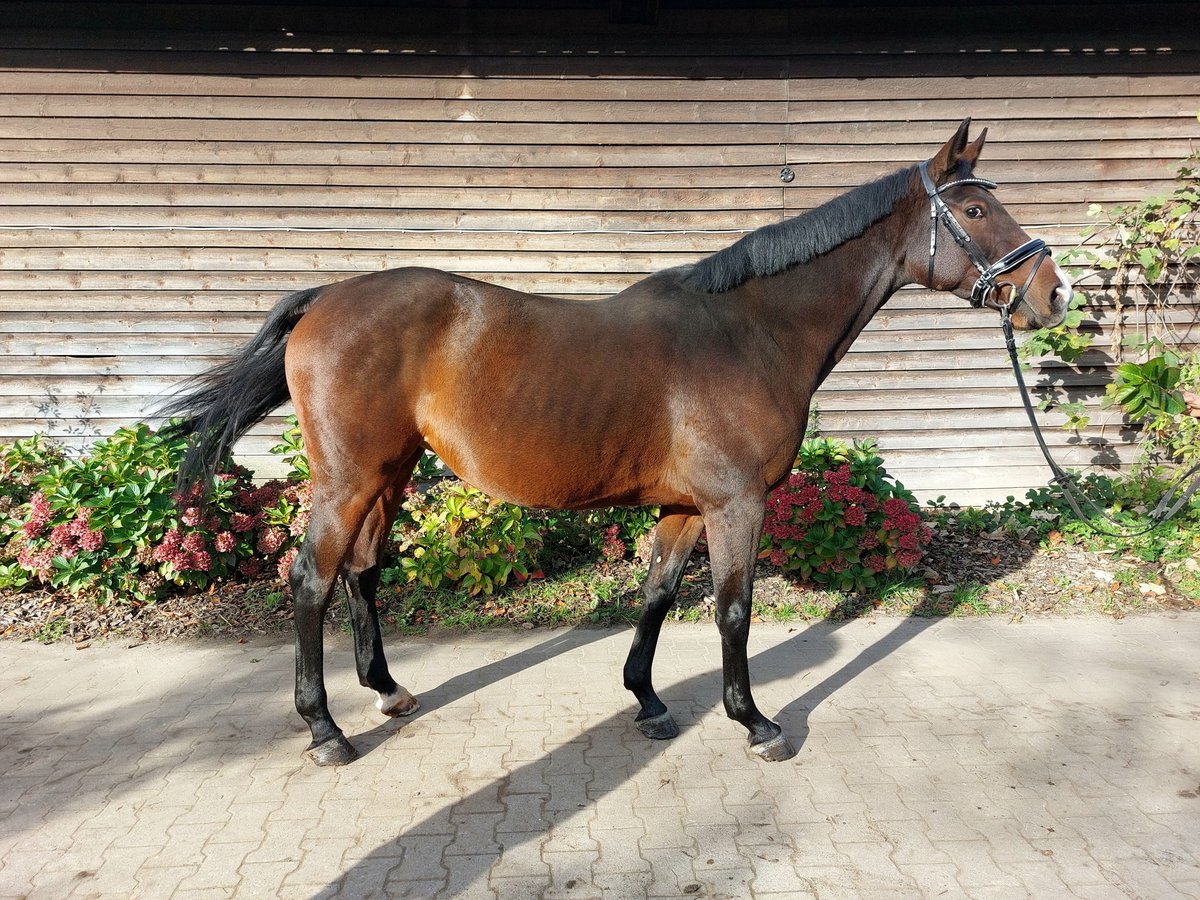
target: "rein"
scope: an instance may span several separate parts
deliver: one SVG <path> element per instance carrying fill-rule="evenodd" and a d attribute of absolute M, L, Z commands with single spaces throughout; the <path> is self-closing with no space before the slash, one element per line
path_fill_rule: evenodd
<path fill-rule="evenodd" d="M 1025 410 L 1041 452 L 1054 476 L 1049 483 L 1058 486 L 1068 504 L 1077 517 L 1095 531 L 1112 537 L 1131 538 L 1150 532 L 1173 518 L 1200 489 L 1200 462 L 1192 466 L 1171 485 L 1148 516 L 1150 525 L 1133 532 L 1112 531 L 1097 524 L 1098 518 L 1120 528 L 1122 524 L 1107 513 L 1078 489 L 1077 477 L 1063 470 L 1051 456 L 1036 418 L 1018 358 L 1011 318 L 1011 309 L 1023 300 L 1040 266 L 1050 253 L 1043 240 L 1032 239 L 990 264 L 939 194 L 952 187 L 971 184 L 994 190 L 998 184 L 985 179 L 972 177 L 937 186 L 929 175 L 926 161 L 919 164 L 920 175 L 930 202 L 930 251 L 928 265 L 928 284 L 933 287 L 937 232 L 940 221 L 980 274 L 970 297 L 973 307 L 987 306 L 999 312 L 1007 350 Z M 1037 260 L 1021 288 L 1012 292 L 1007 303 L 999 303 L 997 277 L 1015 268 L 1036 254 Z M 1094 515 L 1083 512 L 1083 505 L 1088 506 Z M 1184 485 L 1194 475 L 1192 483 Z"/>

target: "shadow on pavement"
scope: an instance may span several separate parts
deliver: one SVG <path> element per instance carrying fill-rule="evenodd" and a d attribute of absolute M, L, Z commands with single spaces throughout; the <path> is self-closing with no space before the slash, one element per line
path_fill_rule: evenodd
<path fill-rule="evenodd" d="M 604 757 L 623 757 L 622 772 L 606 778 L 601 771 L 587 783 L 587 800 L 594 803 L 656 760 L 672 743 L 646 740 L 634 730 L 632 704 L 587 730 L 567 744 L 516 767 L 503 776 L 437 810 L 362 857 L 316 897 L 377 895 L 390 877 L 411 885 L 422 877 L 429 879 L 430 853 L 442 856 L 436 845 L 454 844 L 453 872 L 445 870 L 443 886 L 427 879 L 421 893 L 451 895 L 487 876 L 497 859 L 541 838 L 553 826 L 579 813 L 580 804 L 557 797 L 550 771 L 571 770 L 567 758 L 577 760 L 581 743 L 587 755 L 602 765 Z M 776 717 L 799 751 L 809 736 L 808 716 L 818 705 L 856 677 L 941 621 L 921 609 L 860 652 L 855 658 L 785 706 Z M 751 657 L 750 665 L 756 683 L 794 678 L 834 657 L 838 647 L 837 631 L 863 610 L 848 606 L 835 610 L 827 620 L 799 631 L 796 635 Z M 702 715 L 716 708 L 721 699 L 721 671 L 718 665 L 660 691 L 684 733 Z M 534 657 L 546 658 L 587 642 L 573 628 L 550 650 L 541 645 L 524 654 L 457 677 L 425 695 L 432 710 L 453 700 L 481 681 L 480 672 L 493 679 L 531 665 Z M 496 840 L 485 834 L 473 836 L 474 844 L 462 845 L 462 836 L 454 838 L 457 819 L 488 810 L 503 818 L 506 803 L 518 795 L 527 813 L 532 802 L 539 811 L 539 827 L 531 831 L 526 823 L 498 823 Z M 374 749 L 400 726 L 390 722 L 352 740 L 364 752 Z M 730 735 L 743 736 L 740 727 L 730 721 Z M 747 766 L 769 765 L 747 755 Z"/>

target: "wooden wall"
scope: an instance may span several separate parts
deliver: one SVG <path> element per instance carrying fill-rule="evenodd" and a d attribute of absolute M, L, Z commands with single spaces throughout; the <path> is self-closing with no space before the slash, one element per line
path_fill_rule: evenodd
<path fill-rule="evenodd" d="M 144 416 L 152 401 L 245 340 L 282 292 L 409 263 L 441 267 L 518 288 L 586 299 L 610 293 L 657 269 L 698 258 L 751 230 L 818 204 L 854 185 L 930 155 L 966 114 L 990 129 L 982 172 L 1003 183 L 999 196 L 1029 230 L 1061 248 L 1075 244 L 1089 205 L 1126 202 L 1169 189 L 1176 163 L 1200 144 L 1200 49 L 1183 22 L 1188 4 L 1129 4 L 956 4 L 952 11 L 907 5 L 849 10 L 831 3 L 741 9 L 730 2 L 661 3 L 649 24 L 617 25 L 608 2 L 526 3 L 292 5 L 9 3 L 0 14 L 0 441 L 44 430 L 78 445 Z M 971 503 L 1040 485 L 1047 478 L 1015 393 L 994 316 L 947 295 L 906 289 L 887 305 L 818 395 L 826 433 L 880 439 L 890 468 L 922 494 Z M 1128 460 L 1130 434 L 1110 413 L 1100 413 L 1081 441 L 1055 428 L 1062 417 L 1045 414 L 1052 441 L 1070 466 Z M 1098 349 L 1080 373 L 1044 368 L 1032 378 L 1062 378 L 1074 398 L 1096 403 L 1111 357 Z M 262 473 L 281 421 L 273 417 L 243 442 L 242 455 Z M 1195 339 L 1195 309 L 1176 314 Z M 1106 334 L 1110 313 L 1100 308 L 1094 327 Z M 778 178 L 784 164 L 797 172 L 790 185 Z"/>

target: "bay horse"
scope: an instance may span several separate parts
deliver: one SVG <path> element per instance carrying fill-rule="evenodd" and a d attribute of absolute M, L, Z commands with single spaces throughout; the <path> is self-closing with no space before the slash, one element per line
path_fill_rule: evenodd
<path fill-rule="evenodd" d="M 651 669 L 660 630 L 698 536 L 706 528 L 722 652 L 724 710 L 748 730 L 750 749 L 765 760 L 785 760 L 796 753 L 779 726 L 761 713 L 752 697 L 747 658 L 753 576 L 767 493 L 789 473 L 804 434 L 812 395 L 877 310 L 903 285 L 916 283 L 1004 311 L 1018 328 L 1055 326 L 1064 318 L 1072 286 L 1039 241 L 1031 241 L 989 191 L 996 185 L 973 175 L 987 132 L 968 142 L 969 118 L 931 159 L 866 184 L 795 218 L 760 228 L 702 261 L 657 272 L 608 299 L 586 302 L 526 294 L 425 267 L 381 271 L 292 294 L 274 306 L 261 329 L 236 355 L 200 376 L 162 411 L 182 418 L 172 428 L 191 439 L 178 479 L 181 491 L 208 486 L 218 460 L 251 426 L 291 397 L 307 449 L 313 488 L 311 525 L 290 574 L 296 633 L 296 707 L 312 732 L 308 753 L 319 766 L 347 764 L 358 754 L 329 714 L 323 674 L 323 619 L 339 575 L 347 586 L 359 681 L 376 692 L 381 713 L 400 717 L 416 711 L 419 702 L 393 679 L 385 660 L 375 604 L 383 548 L 415 463 L 428 447 L 462 479 L 493 496 L 529 507 L 573 509 L 647 505 L 661 508 L 644 593 L 644 606 L 622 675 L 640 705 L 635 724 L 648 738 L 674 738 L 678 728 L 652 686 Z"/>

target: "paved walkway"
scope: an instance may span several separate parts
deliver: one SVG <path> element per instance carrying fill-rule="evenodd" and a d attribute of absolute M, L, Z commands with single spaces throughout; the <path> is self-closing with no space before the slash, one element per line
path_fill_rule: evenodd
<path fill-rule="evenodd" d="M 0 644 L 0 897 L 641 897 L 1162 897 L 1200 897 L 1200 615 L 1112 620 L 887 620 L 806 626 L 755 625 L 750 639 L 759 704 L 777 715 L 800 751 L 789 763 L 765 764 L 747 754 L 741 730 L 720 712 L 717 635 L 713 626 L 669 626 L 663 634 L 656 681 L 684 731 L 673 743 L 646 742 L 631 726 L 632 701 L 618 685 L 630 632 L 609 630 L 508 631 L 390 641 L 393 670 L 425 703 L 415 719 L 380 722 L 368 691 L 358 687 L 346 642 L 335 641 L 327 661 L 333 712 L 364 756 L 340 770 L 312 768 L 300 755 L 308 736 L 291 708 L 291 647 L 280 642 L 74 647 Z"/>

